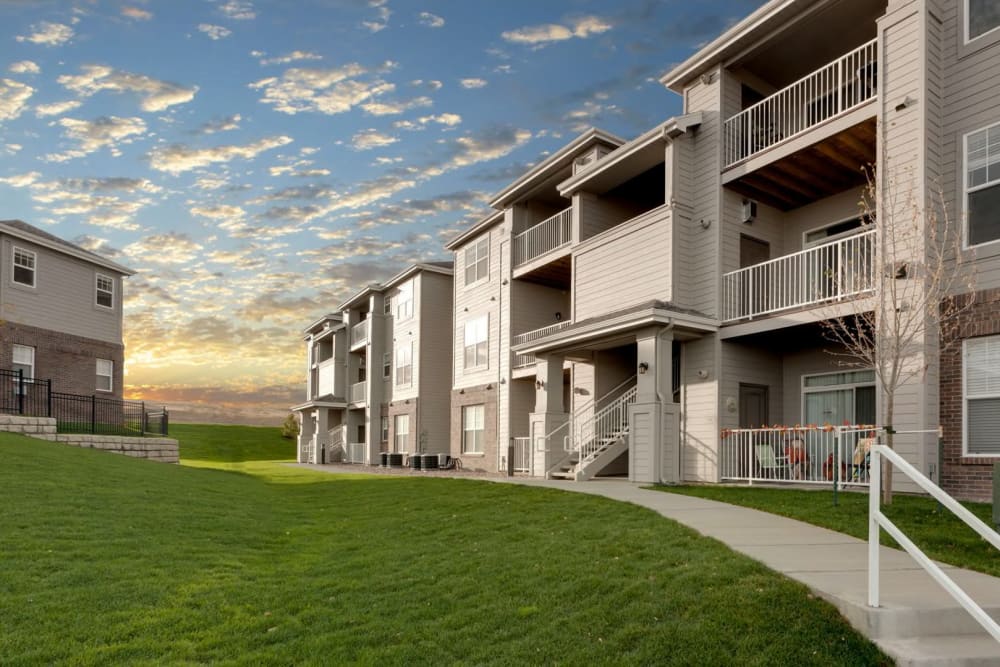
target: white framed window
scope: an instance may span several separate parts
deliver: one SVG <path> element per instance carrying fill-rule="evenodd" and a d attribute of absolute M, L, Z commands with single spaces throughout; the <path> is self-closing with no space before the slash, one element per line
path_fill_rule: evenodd
<path fill-rule="evenodd" d="M 488 278 L 489 272 L 489 236 L 476 242 L 467 247 L 464 254 L 465 268 L 465 285 L 469 285 L 485 278 Z"/>
<path fill-rule="evenodd" d="M 12 347 L 12 366 L 14 371 L 22 371 L 23 378 L 35 378 L 35 348 L 30 346 L 15 344 Z"/>
<path fill-rule="evenodd" d="M 12 279 L 14 283 L 31 287 L 35 287 L 36 283 L 36 263 L 37 257 L 35 252 L 14 246 L 13 250 L 12 273 Z"/>
<path fill-rule="evenodd" d="M 488 314 L 476 319 L 466 322 L 464 330 L 464 366 L 465 370 L 488 368 L 488 343 L 489 321 Z"/>
<path fill-rule="evenodd" d="M 392 366 L 392 357 L 391 353 L 383 353 L 383 378 L 388 380 L 391 376 Z"/>
<path fill-rule="evenodd" d="M 109 392 L 113 390 L 113 376 L 114 368 L 113 361 L 104 359 L 96 359 L 96 390 Z"/>
<path fill-rule="evenodd" d="M 409 415 L 404 414 L 402 415 L 395 415 L 394 420 L 393 448 L 395 452 L 406 452 L 409 441 Z"/>
<path fill-rule="evenodd" d="M 1000 29 L 1000 5 L 994 0 L 964 0 L 965 32 L 965 42 L 967 43 L 994 31 Z"/>
<path fill-rule="evenodd" d="M 398 292 L 394 299 L 396 303 L 396 317 L 401 320 L 411 317 L 413 313 L 413 281 L 407 281 L 398 287 Z"/>
<path fill-rule="evenodd" d="M 387 294 L 384 298 L 383 307 L 383 314 L 387 316 L 392 315 L 392 300 Z"/>
<path fill-rule="evenodd" d="M 462 453 L 476 453 L 480 454 L 484 452 L 484 442 L 485 406 L 482 404 L 462 406 Z"/>
<path fill-rule="evenodd" d="M 381 442 L 388 442 L 389 436 L 389 416 L 381 416 L 380 426 L 381 434 Z"/>
<path fill-rule="evenodd" d="M 965 242 L 967 246 L 974 246 L 993 241 L 1000 240 L 1000 123 L 965 135 L 964 148 L 964 173 L 966 229 Z"/>
<path fill-rule="evenodd" d="M 1000 456 L 1000 335 L 963 340 L 963 454 L 973 456 Z"/>
<path fill-rule="evenodd" d="M 400 346 L 396 351 L 395 378 L 395 385 L 400 387 L 405 386 L 410 386 L 412 383 L 412 354 L 413 344 L 411 343 Z"/>
<path fill-rule="evenodd" d="M 110 308 L 114 307 L 114 279 L 104 274 L 96 274 L 96 304 L 103 307 Z"/>

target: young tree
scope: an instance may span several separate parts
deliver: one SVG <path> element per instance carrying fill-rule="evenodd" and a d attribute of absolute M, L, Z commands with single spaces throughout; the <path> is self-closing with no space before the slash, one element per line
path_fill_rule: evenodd
<path fill-rule="evenodd" d="M 295 439 L 299 433 L 299 423 L 294 413 L 289 413 L 283 421 L 281 429 L 281 437 L 289 439 Z"/>
<path fill-rule="evenodd" d="M 865 228 L 877 230 L 872 238 L 871 260 L 854 258 L 852 264 L 831 270 L 833 281 L 841 283 L 847 294 L 857 290 L 860 283 L 870 283 L 872 309 L 852 315 L 827 317 L 823 323 L 825 337 L 841 346 L 841 350 L 832 352 L 845 366 L 873 368 L 881 394 L 887 445 L 892 448 L 897 396 L 901 387 L 924 377 L 932 360 L 946 347 L 959 339 L 958 330 L 963 316 L 974 304 L 975 266 L 968 250 L 962 251 L 962 227 L 948 211 L 943 193 L 939 188 L 923 201 L 915 194 L 914 175 L 909 173 L 902 183 L 890 173 L 882 176 L 880 189 L 874 169 L 866 170 L 867 184 L 859 204 Z M 892 465 L 884 462 L 883 503 L 892 503 Z"/>

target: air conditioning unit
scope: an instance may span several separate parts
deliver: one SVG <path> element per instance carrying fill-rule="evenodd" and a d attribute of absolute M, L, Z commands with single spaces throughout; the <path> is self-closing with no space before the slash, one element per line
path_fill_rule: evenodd
<path fill-rule="evenodd" d="M 757 216 L 757 202 L 749 199 L 742 200 L 742 211 L 741 222 L 745 224 L 749 224 L 753 223 Z"/>

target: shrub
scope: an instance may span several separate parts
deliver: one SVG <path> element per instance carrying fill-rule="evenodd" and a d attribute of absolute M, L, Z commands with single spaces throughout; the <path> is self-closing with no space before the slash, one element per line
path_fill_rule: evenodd
<path fill-rule="evenodd" d="M 296 417 L 292 412 L 285 419 L 281 428 L 281 434 L 283 438 L 292 439 L 296 438 L 299 433 L 299 423 Z"/>

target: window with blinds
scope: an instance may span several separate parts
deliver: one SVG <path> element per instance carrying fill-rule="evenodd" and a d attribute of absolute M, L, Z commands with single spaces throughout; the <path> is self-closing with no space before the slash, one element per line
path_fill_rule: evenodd
<path fill-rule="evenodd" d="M 963 363 L 965 425 L 965 453 L 971 455 L 1000 455 L 1000 335 L 964 340 Z"/>

